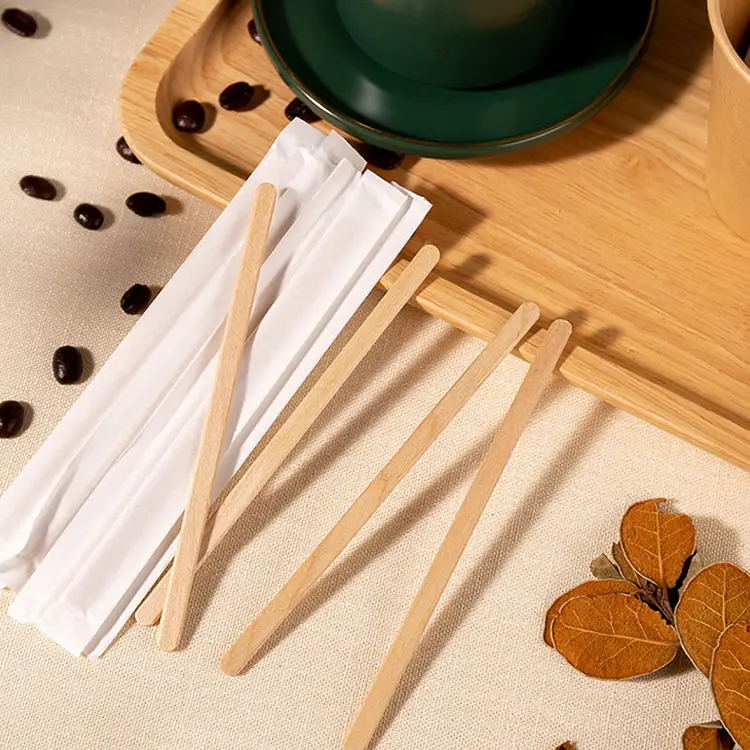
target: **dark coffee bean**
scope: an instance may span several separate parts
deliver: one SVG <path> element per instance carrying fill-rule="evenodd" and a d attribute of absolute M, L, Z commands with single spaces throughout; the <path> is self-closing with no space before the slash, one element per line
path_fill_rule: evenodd
<path fill-rule="evenodd" d="M 363 144 L 361 151 L 362 155 L 368 162 L 371 165 L 382 170 L 392 170 L 401 166 L 404 160 L 404 155 L 396 152 L 373 145 Z"/>
<path fill-rule="evenodd" d="M 253 40 L 259 44 L 263 44 L 259 34 L 257 29 L 257 25 L 255 19 L 251 19 L 248 24 L 248 31 Z"/>
<path fill-rule="evenodd" d="M 165 213 L 166 209 L 166 202 L 159 196 L 149 192 L 139 192 L 133 194 L 126 199 L 126 207 L 138 215 L 144 217 L 150 217 L 156 215 Z"/>
<path fill-rule="evenodd" d="M 151 291 L 148 286 L 141 284 L 135 284 L 126 291 L 121 298 L 120 305 L 122 309 L 126 314 L 135 315 L 144 311 L 148 305 L 151 299 Z"/>
<path fill-rule="evenodd" d="M 124 137 L 121 136 L 118 140 L 116 144 L 117 153 L 124 159 L 135 164 L 141 164 L 141 162 L 129 146 Z"/>
<path fill-rule="evenodd" d="M 75 220 L 83 227 L 90 230 L 97 230 L 101 228 L 104 222 L 104 216 L 101 210 L 97 207 L 91 204 L 86 203 L 82 203 L 75 208 L 74 213 Z"/>
<path fill-rule="evenodd" d="M 1 18 L 3 24 L 7 29 L 16 34 L 23 37 L 31 37 L 37 32 L 37 23 L 33 16 L 17 8 L 9 8 L 3 11 Z"/>
<path fill-rule="evenodd" d="M 72 346 L 62 346 L 55 351 L 53 357 L 53 371 L 55 379 L 62 384 L 70 384 L 78 382 L 82 375 L 83 369 L 83 363 L 81 354 L 78 349 Z"/>
<path fill-rule="evenodd" d="M 20 181 L 20 186 L 25 194 L 33 198 L 50 201 L 55 199 L 57 195 L 57 191 L 53 183 L 42 177 L 31 175 L 26 175 Z"/>
<path fill-rule="evenodd" d="M 285 107 L 285 115 L 289 121 L 298 118 L 308 123 L 314 123 L 320 121 L 321 118 L 316 114 L 305 104 L 297 98 L 295 98 Z"/>
<path fill-rule="evenodd" d="M 243 81 L 238 81 L 226 87 L 221 93 L 219 97 L 219 103 L 222 108 L 229 111 L 243 111 L 249 109 L 252 102 L 255 91 L 254 87 Z"/>
<path fill-rule="evenodd" d="M 24 408 L 22 404 L 16 401 L 10 400 L 0 403 L 0 438 L 11 438 L 18 434 L 23 426 L 24 418 Z"/>
<path fill-rule="evenodd" d="M 200 131 L 204 127 L 206 117 L 204 108 L 200 103 L 194 100 L 189 100 L 176 105 L 173 110 L 173 124 L 178 131 L 189 133 L 195 133 Z"/>

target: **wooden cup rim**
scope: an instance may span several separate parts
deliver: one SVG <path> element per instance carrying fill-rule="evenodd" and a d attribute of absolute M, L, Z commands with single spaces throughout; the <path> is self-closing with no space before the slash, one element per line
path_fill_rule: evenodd
<path fill-rule="evenodd" d="M 715 40 L 724 55 L 728 60 L 734 69 L 750 84 L 750 69 L 738 53 L 728 36 L 723 20 L 721 6 L 723 0 L 708 0 L 708 12 L 711 25 Z"/>

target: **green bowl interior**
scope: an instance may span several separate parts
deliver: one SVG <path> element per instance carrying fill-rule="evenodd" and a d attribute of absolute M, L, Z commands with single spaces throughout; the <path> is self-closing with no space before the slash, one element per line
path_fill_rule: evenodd
<path fill-rule="evenodd" d="M 571 0 L 559 54 L 542 69 L 510 85 L 474 90 L 447 89 L 422 83 L 391 73 L 364 53 L 345 31 L 334 0 L 253 0 L 256 17 L 272 60 L 288 83 L 327 118 L 349 132 L 370 141 L 383 143 L 383 135 L 391 147 L 418 153 L 411 145 L 430 144 L 451 148 L 501 147 L 505 143 L 533 140 L 547 132 L 576 124 L 587 113 L 597 111 L 618 89 L 640 57 L 653 21 L 655 0 Z"/>

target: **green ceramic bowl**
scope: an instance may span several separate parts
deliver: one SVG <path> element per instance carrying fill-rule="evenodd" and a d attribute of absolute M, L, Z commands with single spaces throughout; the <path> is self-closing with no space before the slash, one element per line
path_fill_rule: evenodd
<path fill-rule="evenodd" d="M 511 80 L 531 71 L 554 55 L 560 38 L 560 29 L 565 28 L 563 15 L 571 3 L 564 0 L 335 0 L 344 26 L 350 35 L 369 56 L 386 68 L 408 78 L 448 88 L 476 88 L 494 85 Z"/>
<path fill-rule="evenodd" d="M 392 72 L 369 57 L 345 30 L 334 0 L 253 0 L 254 15 L 265 47 L 277 70 L 296 94 L 327 121 L 363 141 L 402 153 L 441 158 L 467 158 L 514 152 L 549 140 L 583 123 L 601 109 L 622 87 L 642 56 L 655 19 L 656 0 L 568 0 L 567 27 L 560 32 L 563 42 L 554 60 L 527 77 L 507 85 L 464 91 L 421 83 Z"/>

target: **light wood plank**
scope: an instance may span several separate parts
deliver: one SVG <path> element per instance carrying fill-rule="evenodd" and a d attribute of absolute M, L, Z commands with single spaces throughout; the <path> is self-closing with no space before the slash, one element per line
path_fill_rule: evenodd
<path fill-rule="evenodd" d="M 365 750 L 369 743 L 406 669 L 411 661 L 431 617 L 522 434 L 530 419 L 568 341 L 573 328 L 567 321 L 559 320 L 552 323 L 545 336 L 544 341 L 511 406 L 501 423 L 475 478 L 449 529 L 398 633 L 357 715 L 344 743 L 344 750 Z"/>
<path fill-rule="evenodd" d="M 359 497 L 350 507 L 329 533 L 273 599 L 227 651 L 221 661 L 222 670 L 229 675 L 238 675 L 268 639 L 305 597 L 309 591 L 367 522 L 408 472 L 459 412 L 481 385 L 527 333 L 538 319 L 539 313 L 537 306 L 532 303 L 524 303 L 497 335 L 459 378 Z"/>
<path fill-rule="evenodd" d="M 259 273 L 265 257 L 267 241 L 276 200 L 276 189 L 272 184 L 262 183 L 256 190 L 245 244 L 241 257 L 231 304 L 225 324 L 209 406 L 202 435 L 189 499 L 182 523 L 178 548 L 165 604 L 165 612 L 159 632 L 159 644 L 162 649 L 172 652 L 179 646 L 183 631 L 195 574 L 198 566 L 215 478 L 222 452 L 227 422 L 232 404 L 236 382 L 247 340 L 249 319 L 253 306 Z"/>
<path fill-rule="evenodd" d="M 216 510 L 216 515 L 207 523 L 206 540 L 199 564 L 201 566 L 250 505 L 366 355 L 398 314 L 422 285 L 439 260 L 439 252 L 434 246 L 426 245 L 404 269 L 398 280 L 383 297 L 295 410 L 272 438 L 253 464 Z M 136 621 L 142 625 L 154 625 L 160 618 L 171 574 L 167 572 L 136 611 Z"/>
<path fill-rule="evenodd" d="M 540 305 L 545 322 L 564 316 L 575 324 L 575 338 L 560 372 L 569 382 L 746 469 L 750 469 L 750 262 L 750 245 L 735 235 L 718 217 L 705 188 L 706 136 L 710 89 L 712 36 L 703 0 L 662 0 L 649 50 L 629 86 L 594 120 L 555 142 L 526 153 L 500 159 L 455 162 L 407 159 L 403 168 L 387 176 L 428 197 L 435 204 L 404 256 L 409 257 L 425 242 L 435 242 L 443 251 L 435 282 L 414 303 L 462 329 L 489 339 L 522 300 L 533 299 Z M 292 95 L 272 67 L 262 47 L 250 41 L 246 24 L 252 14 L 250 0 L 178 0 L 171 14 L 137 59 L 123 84 L 120 104 L 125 136 L 146 164 L 173 182 L 219 205 L 226 205 L 286 122 L 283 110 Z M 269 98 L 242 116 L 220 111 L 210 130 L 196 135 L 176 133 L 171 124 L 171 108 L 179 99 L 194 98 L 214 104 L 227 82 L 246 79 L 267 89 Z M 534 358 L 534 339 L 520 350 L 526 360 Z M 726 325 L 726 309 L 732 310 L 732 325 Z"/>

